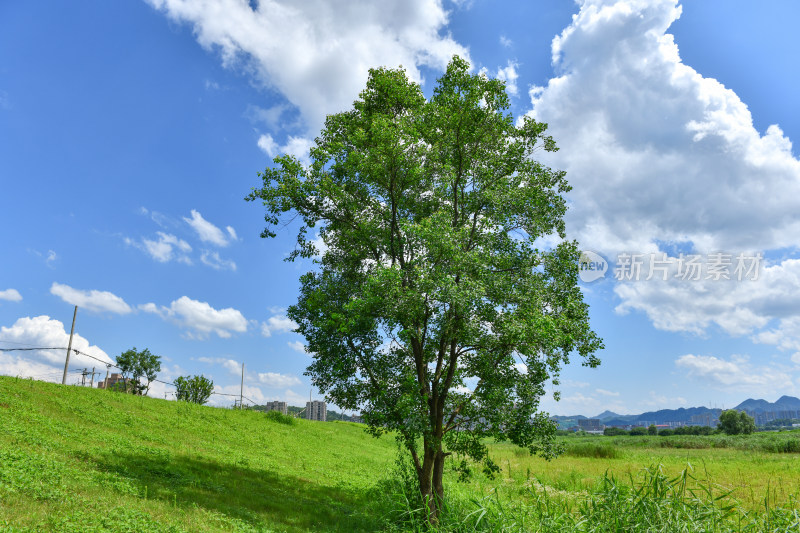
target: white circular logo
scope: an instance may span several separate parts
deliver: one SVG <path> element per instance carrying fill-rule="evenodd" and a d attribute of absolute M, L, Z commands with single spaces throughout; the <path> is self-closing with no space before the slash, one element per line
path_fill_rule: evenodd
<path fill-rule="evenodd" d="M 608 269 L 608 262 L 599 254 L 594 251 L 582 251 L 579 262 L 579 276 L 582 281 L 588 283 L 604 277 Z"/>

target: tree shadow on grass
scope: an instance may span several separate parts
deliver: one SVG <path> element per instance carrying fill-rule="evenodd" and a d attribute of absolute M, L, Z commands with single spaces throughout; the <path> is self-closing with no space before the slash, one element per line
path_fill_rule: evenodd
<path fill-rule="evenodd" d="M 320 484 L 297 476 L 281 475 L 265 470 L 257 470 L 241 464 L 223 464 L 210 459 L 201 459 L 182 456 L 152 456 L 145 454 L 117 454 L 91 458 L 98 470 L 127 479 L 139 488 L 141 495 L 171 503 L 188 511 L 195 506 L 245 522 L 258 529 L 301 530 L 326 532 L 373 531 L 383 529 L 383 523 L 380 516 L 370 515 L 371 493 L 368 489 L 356 490 L 345 487 Z"/>

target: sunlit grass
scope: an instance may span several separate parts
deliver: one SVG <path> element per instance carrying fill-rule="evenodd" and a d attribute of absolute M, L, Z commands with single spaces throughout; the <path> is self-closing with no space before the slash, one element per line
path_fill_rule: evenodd
<path fill-rule="evenodd" d="M 392 438 L 375 439 L 364 433 L 362 425 L 291 420 L 273 414 L 212 408 L 0 376 L 0 530 L 58 532 L 109 531 L 127 532 L 284 531 L 422 531 L 425 514 L 415 501 L 413 490 L 396 469 L 396 446 Z M 502 471 L 492 480 L 478 473 L 466 483 L 457 483 L 454 471 L 446 474 L 447 511 L 439 527 L 440 531 L 799 531 L 797 496 L 800 492 L 800 453 L 786 453 L 798 432 L 737 437 L 565 437 L 566 454 L 547 462 L 507 443 L 490 444 L 491 453 Z"/>
<path fill-rule="evenodd" d="M 371 531 L 379 527 L 379 518 L 367 514 L 368 492 L 378 479 L 385 478 L 394 458 L 394 443 L 389 439 L 376 440 L 364 434 L 362 426 L 346 423 L 318 423 L 302 420 L 290 425 L 255 411 L 234 411 L 125 395 L 108 391 L 63 386 L 2 377 L 0 385 L 0 527 L 50 531 L 150 531 Z"/>

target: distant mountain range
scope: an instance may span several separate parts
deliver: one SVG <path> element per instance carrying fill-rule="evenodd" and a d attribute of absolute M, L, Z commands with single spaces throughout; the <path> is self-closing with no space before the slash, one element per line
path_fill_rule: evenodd
<path fill-rule="evenodd" d="M 748 399 L 738 405 L 735 409 L 740 410 L 746 410 L 756 412 L 778 411 L 785 410 L 796 410 L 800 409 L 800 399 L 790 396 L 784 395 L 774 402 L 772 403 L 766 401 L 762 399 Z"/>
<path fill-rule="evenodd" d="M 718 415 L 721 410 L 704 407 L 692 407 L 690 408 L 668 409 L 651 411 L 636 415 L 621 415 L 607 410 L 593 417 L 588 417 L 583 415 L 563 416 L 557 416 L 551 417 L 560 423 L 565 421 L 592 418 L 600 419 L 605 425 L 610 426 L 626 425 L 647 422 L 647 423 L 662 424 L 669 422 L 691 422 L 691 416 L 709 414 L 713 416 Z M 800 410 L 800 399 L 792 396 L 783 396 L 773 403 L 762 399 L 747 399 L 732 409 L 745 410 L 752 412 L 787 411 L 795 411 Z"/>

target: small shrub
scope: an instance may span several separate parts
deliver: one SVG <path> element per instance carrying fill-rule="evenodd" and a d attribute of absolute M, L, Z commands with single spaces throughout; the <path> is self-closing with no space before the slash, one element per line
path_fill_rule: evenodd
<path fill-rule="evenodd" d="M 294 425 L 296 422 L 294 418 L 290 416 L 284 414 L 278 411 L 267 411 L 264 416 L 269 420 L 279 423 L 289 425 Z"/>

